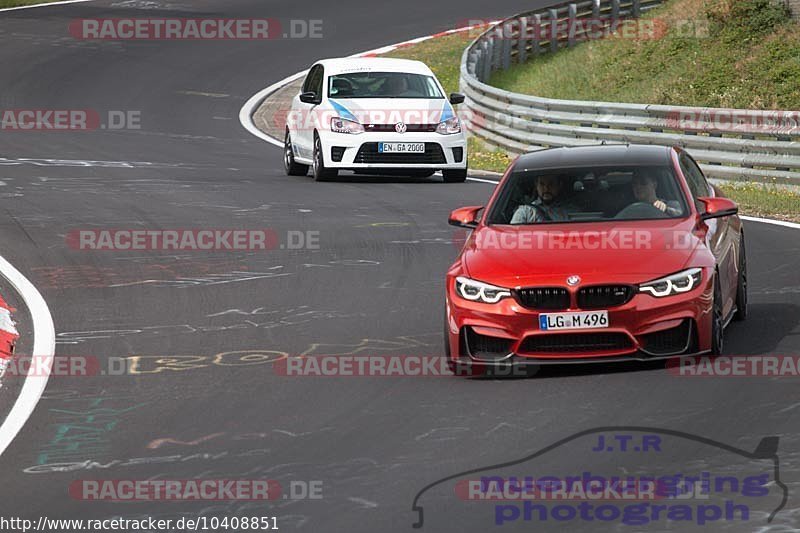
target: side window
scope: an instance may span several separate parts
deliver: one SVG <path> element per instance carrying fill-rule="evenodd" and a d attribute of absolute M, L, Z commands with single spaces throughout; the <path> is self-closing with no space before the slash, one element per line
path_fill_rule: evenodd
<path fill-rule="evenodd" d="M 324 69 L 322 66 L 318 66 L 317 74 L 313 80 L 313 84 L 311 90 L 317 94 L 317 97 L 321 99 L 323 96 L 323 89 Z"/>
<path fill-rule="evenodd" d="M 681 168 L 687 180 L 690 189 L 695 200 L 700 197 L 705 197 L 711 195 L 711 190 L 701 170 L 695 162 L 687 154 L 681 153 L 680 160 Z"/>
<path fill-rule="evenodd" d="M 308 92 L 311 85 L 311 81 L 315 73 L 317 67 L 315 66 L 311 68 L 305 79 L 302 87 L 301 92 Z"/>
<path fill-rule="evenodd" d="M 319 97 L 321 94 L 322 77 L 323 69 L 321 65 L 314 65 L 310 71 L 305 80 L 302 88 L 302 92 L 315 92 Z"/>

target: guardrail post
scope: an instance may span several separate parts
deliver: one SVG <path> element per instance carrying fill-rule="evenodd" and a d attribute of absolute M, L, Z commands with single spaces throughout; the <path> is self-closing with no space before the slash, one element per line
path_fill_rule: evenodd
<path fill-rule="evenodd" d="M 553 9 L 549 9 L 550 29 L 550 48 L 551 52 L 556 52 L 558 49 L 558 17 L 557 10 Z"/>
<path fill-rule="evenodd" d="M 518 63 L 524 63 L 527 58 L 527 48 L 528 42 L 527 38 L 528 26 L 528 21 L 527 17 L 521 17 L 519 20 L 519 34 L 517 42 L 517 59 Z"/>
<path fill-rule="evenodd" d="M 593 0 L 592 11 L 592 16 L 594 20 L 595 21 L 599 20 L 600 16 L 600 0 Z"/>
<path fill-rule="evenodd" d="M 620 7 L 620 0 L 611 0 L 612 11 L 611 14 L 611 32 L 616 31 L 619 19 Z"/>
<path fill-rule="evenodd" d="M 632 0 L 632 17 L 637 18 L 639 18 L 641 13 L 641 9 L 640 0 Z"/>
<path fill-rule="evenodd" d="M 507 70 L 510 66 L 511 60 L 511 40 L 512 30 L 511 23 L 507 22 L 501 26 L 502 52 L 501 64 L 503 70 Z"/>
<path fill-rule="evenodd" d="M 577 5 L 574 3 L 570 3 L 568 9 L 568 46 L 571 47 L 575 45 L 575 30 L 577 19 Z"/>
<path fill-rule="evenodd" d="M 501 68 L 503 60 L 503 25 L 501 24 L 495 27 L 493 38 L 494 42 L 494 52 L 492 66 L 493 71 Z"/>
<path fill-rule="evenodd" d="M 489 40 L 484 40 L 482 44 L 482 59 L 480 76 L 479 80 L 486 83 L 491 74 L 491 66 L 492 48 Z"/>
<path fill-rule="evenodd" d="M 542 20 L 540 14 L 535 14 L 534 17 L 533 38 L 532 41 L 532 54 L 536 56 L 541 54 L 541 47 L 540 43 L 542 35 Z"/>

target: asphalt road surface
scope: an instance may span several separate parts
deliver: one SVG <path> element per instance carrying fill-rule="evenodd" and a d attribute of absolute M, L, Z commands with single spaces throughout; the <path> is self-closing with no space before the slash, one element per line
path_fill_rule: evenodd
<path fill-rule="evenodd" d="M 125 357 L 134 374 L 52 378 L 33 415 L 0 460 L 0 516 L 59 518 L 276 516 L 280 529 L 322 532 L 406 531 L 418 517 L 411 504 L 421 488 L 446 476 L 521 458 L 572 434 L 602 426 L 642 426 L 686 432 L 750 451 L 766 436 L 779 436 L 780 478 L 788 489 L 788 502 L 768 525 L 763 511 L 746 522 L 716 522 L 715 529 L 794 531 L 800 521 L 800 403 L 798 378 L 683 379 L 656 365 L 551 369 L 532 379 L 484 380 L 445 378 L 288 377 L 279 375 L 271 360 L 296 354 L 441 355 L 443 279 L 463 236 L 445 224 L 454 207 L 484 203 L 492 185 L 474 182 L 447 186 L 438 179 L 347 177 L 331 184 L 283 175 L 280 150 L 251 136 L 238 122 L 239 107 L 255 92 L 325 56 L 346 55 L 450 28 L 467 19 L 502 17 L 537 5 L 523 0 L 366 2 L 361 0 L 294 2 L 252 0 L 102 1 L 0 14 L 0 107 L 7 109 L 82 109 L 140 112 L 142 129 L 86 132 L 0 132 L 0 249 L 42 292 L 52 311 L 58 336 L 57 354 L 96 358 L 104 369 L 109 358 Z M 746 323 L 734 323 L 725 336 L 728 354 L 800 354 L 800 231 L 747 222 L 752 313 Z M 73 19 L 99 17 L 322 19 L 324 38 L 201 42 L 153 41 L 79 41 L 67 31 Z M 65 236 L 74 229 L 269 228 L 287 245 L 287 232 L 318 232 L 319 247 L 249 252 L 94 252 L 71 249 Z M 71 482 L 90 479 L 276 479 L 296 497 L 269 502 L 84 502 L 68 492 Z M 663 455 L 588 452 L 597 437 L 564 446 L 525 470 L 554 476 L 660 462 L 663 471 L 685 472 L 748 463 L 695 440 L 665 437 Z M 422 495 L 427 531 L 491 531 L 497 518 L 492 504 L 463 502 L 441 485 Z M 582 530 L 634 529 L 595 521 L 551 522 L 506 522 L 499 531 L 546 527 Z M 687 523 L 661 521 L 639 529 L 687 531 Z M 19 384 L 10 380 L 0 396 L 6 410 Z M 300 481 L 309 483 L 320 497 L 304 498 Z M 21 329 L 29 332 L 23 307 L 19 309 Z"/>

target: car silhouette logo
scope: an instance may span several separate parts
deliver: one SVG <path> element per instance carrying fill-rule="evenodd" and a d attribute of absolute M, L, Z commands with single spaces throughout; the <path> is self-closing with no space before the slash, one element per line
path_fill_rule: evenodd
<path fill-rule="evenodd" d="M 395 126 L 395 128 L 396 132 L 402 134 L 406 132 L 407 130 L 407 126 L 406 124 L 402 122 L 398 122 Z"/>
<path fill-rule="evenodd" d="M 569 286 L 574 286 L 578 285 L 581 281 L 581 277 L 577 275 L 573 275 L 568 277 L 566 281 Z"/>

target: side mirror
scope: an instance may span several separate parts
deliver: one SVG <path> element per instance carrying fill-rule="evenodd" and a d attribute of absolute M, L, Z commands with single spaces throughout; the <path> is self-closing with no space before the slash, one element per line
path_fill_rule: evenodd
<path fill-rule="evenodd" d="M 310 104 L 314 104 L 318 103 L 317 96 L 315 92 L 305 92 L 301 93 L 299 97 L 301 102 Z"/>
<path fill-rule="evenodd" d="M 469 206 L 457 209 L 451 212 L 449 216 L 448 222 L 450 225 L 472 229 L 476 228 L 478 224 L 478 212 L 482 210 L 484 206 Z"/>
<path fill-rule="evenodd" d="M 451 104 L 456 105 L 463 103 L 465 100 L 465 95 L 464 95 L 460 93 L 451 93 L 449 97 L 449 100 Z"/>
<path fill-rule="evenodd" d="M 734 215 L 738 213 L 738 207 L 736 203 L 728 198 L 720 197 L 702 197 L 697 199 L 705 205 L 705 210 L 700 213 L 700 220 L 706 220 Z"/>

